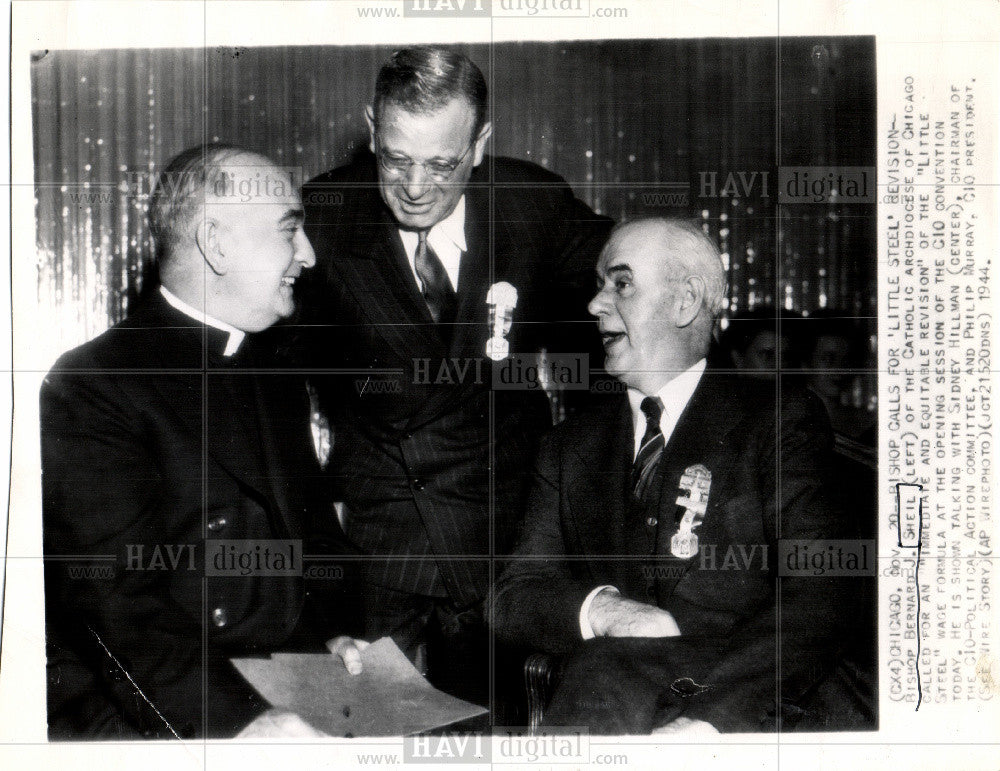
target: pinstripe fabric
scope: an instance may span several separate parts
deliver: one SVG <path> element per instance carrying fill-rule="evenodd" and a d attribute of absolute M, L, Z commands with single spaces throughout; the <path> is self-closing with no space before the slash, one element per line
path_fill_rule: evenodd
<path fill-rule="evenodd" d="M 526 479 L 541 432 L 551 423 L 548 403 L 541 390 L 493 391 L 494 364 L 484 356 L 487 333 L 486 292 L 492 283 L 505 279 L 518 289 L 519 301 L 509 338 L 512 353 L 529 353 L 544 345 L 558 352 L 598 348 L 594 326 L 586 311 L 596 258 L 611 223 L 576 200 L 561 178 L 525 162 L 489 157 L 475 170 L 466 192 L 466 252 L 462 259 L 454 324 L 435 325 L 414 279 L 394 222 L 379 196 L 374 160 L 369 156 L 350 166 L 324 174 L 305 186 L 306 229 L 317 255 L 318 267 L 301 283 L 302 332 L 310 368 L 351 368 L 351 374 L 318 376 L 314 379 L 323 407 L 333 421 L 335 437 L 331 468 L 351 514 L 347 533 L 370 558 L 364 567 L 367 579 L 393 589 L 421 594 L 447 594 L 460 606 L 484 597 L 492 555 L 506 553 L 520 520 Z"/>

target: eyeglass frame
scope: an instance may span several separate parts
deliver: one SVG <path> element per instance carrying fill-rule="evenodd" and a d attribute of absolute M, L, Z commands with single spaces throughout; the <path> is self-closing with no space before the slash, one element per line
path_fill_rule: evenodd
<path fill-rule="evenodd" d="M 417 165 L 421 166 L 429 178 L 438 183 L 444 183 L 449 182 L 477 143 L 478 136 L 473 138 L 463 153 L 453 162 L 453 166 L 447 171 L 445 176 L 440 176 L 440 172 L 436 173 L 430 170 L 427 165 L 431 161 L 416 161 L 411 158 L 404 156 L 406 165 L 399 167 L 386 165 L 386 157 L 376 130 L 373 134 L 375 149 L 375 156 L 379 165 L 384 171 L 397 177 L 405 177 L 413 167 Z"/>

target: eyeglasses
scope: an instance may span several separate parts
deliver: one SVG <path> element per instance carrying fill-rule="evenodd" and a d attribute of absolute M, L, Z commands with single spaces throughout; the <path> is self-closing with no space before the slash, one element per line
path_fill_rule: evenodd
<path fill-rule="evenodd" d="M 387 153 L 383 150 L 377 137 L 375 138 L 376 154 L 379 164 L 384 171 L 394 176 L 407 176 L 414 165 L 422 166 L 431 179 L 438 183 L 448 182 L 474 146 L 476 140 L 473 140 L 459 158 L 453 161 L 444 161 L 434 160 L 422 162 L 415 161 L 409 157 Z"/>

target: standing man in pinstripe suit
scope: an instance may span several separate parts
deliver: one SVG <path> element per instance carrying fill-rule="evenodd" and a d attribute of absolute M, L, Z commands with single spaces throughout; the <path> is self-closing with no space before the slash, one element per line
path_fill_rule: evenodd
<path fill-rule="evenodd" d="M 540 434 L 552 423 L 544 391 L 493 391 L 493 368 L 503 364 L 485 356 L 489 336 L 487 291 L 499 281 L 514 285 L 519 297 L 507 338 L 512 354 L 588 351 L 586 310 L 596 259 L 612 223 L 577 200 L 562 178 L 528 162 L 485 155 L 492 127 L 487 118 L 487 87 L 480 69 L 467 57 L 444 48 L 424 46 L 398 51 L 381 69 L 367 114 L 371 155 L 317 177 L 304 188 L 308 233 L 319 262 L 311 283 L 301 286 L 309 366 L 342 372 L 314 378 L 320 401 L 335 430 L 331 468 L 347 507 L 347 535 L 365 552 L 364 637 L 390 634 L 439 687 L 482 702 L 486 699 L 490 663 L 481 607 L 490 585 L 492 555 L 507 553 L 521 515 L 526 479 Z"/>

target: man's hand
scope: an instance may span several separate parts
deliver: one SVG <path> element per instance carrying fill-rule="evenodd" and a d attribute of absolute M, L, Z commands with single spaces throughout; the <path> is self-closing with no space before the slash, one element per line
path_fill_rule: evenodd
<path fill-rule="evenodd" d="M 616 591 L 604 590 L 595 596 L 590 606 L 588 618 L 596 637 L 669 637 L 681 635 L 678 625 L 670 613 L 655 606 L 622 598 Z"/>
<path fill-rule="evenodd" d="M 717 735 L 719 731 L 709 723 L 705 721 L 688 718 L 682 716 L 663 726 L 653 729 L 652 735 L 670 735 L 676 737 L 693 737 Z"/>
<path fill-rule="evenodd" d="M 236 738 L 323 738 L 329 736 L 314 728 L 293 712 L 277 709 L 270 709 L 260 715 L 239 733 Z"/>
<path fill-rule="evenodd" d="M 314 728 L 293 712 L 277 709 L 269 709 L 243 729 L 235 738 L 321 738 L 329 736 Z M 339 636 L 326 642 L 326 646 L 331 653 L 340 657 L 349 673 L 355 676 L 362 671 L 360 652 L 370 645 L 367 641 L 351 638 L 347 636 Z"/>
<path fill-rule="evenodd" d="M 326 642 L 326 646 L 332 654 L 340 656 L 348 672 L 353 675 L 361 674 L 362 669 L 360 651 L 364 650 L 371 643 L 358 639 L 353 639 L 347 636 L 339 636 Z"/>

